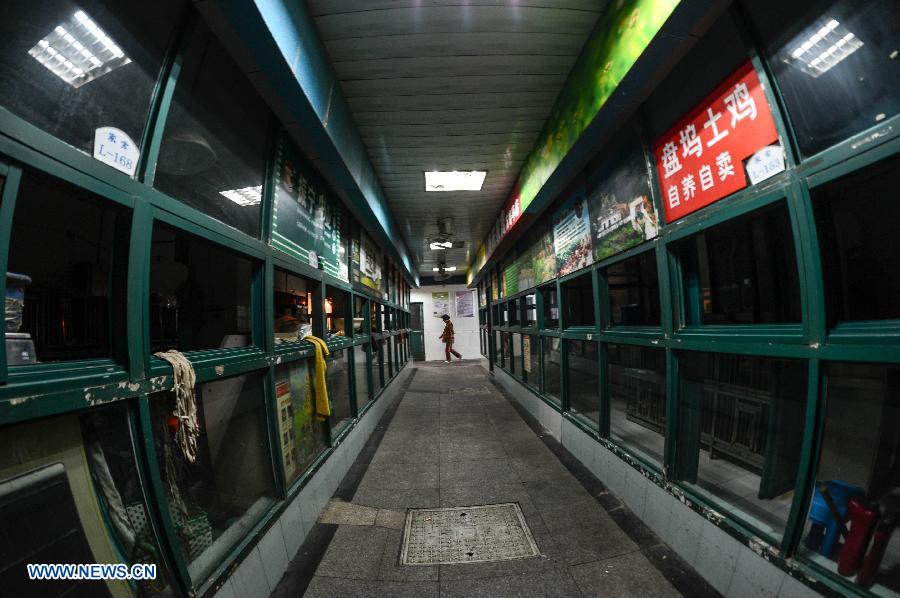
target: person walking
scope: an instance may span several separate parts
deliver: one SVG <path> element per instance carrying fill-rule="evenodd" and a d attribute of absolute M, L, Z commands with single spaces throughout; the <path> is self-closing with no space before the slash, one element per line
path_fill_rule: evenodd
<path fill-rule="evenodd" d="M 451 354 L 457 357 L 457 359 L 462 359 L 462 355 L 453 349 L 454 335 L 453 323 L 450 320 L 450 315 L 445 314 L 441 317 L 445 325 L 442 333 L 439 338 L 445 343 L 445 352 L 446 358 L 445 363 L 451 363 Z"/>

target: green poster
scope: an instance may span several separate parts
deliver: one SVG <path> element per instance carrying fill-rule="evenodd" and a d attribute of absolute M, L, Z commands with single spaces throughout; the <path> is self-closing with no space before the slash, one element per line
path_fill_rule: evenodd
<path fill-rule="evenodd" d="M 556 266 L 556 258 L 553 243 L 553 235 L 552 230 L 548 230 L 539 240 L 535 247 L 533 262 L 533 272 L 535 285 L 539 285 L 555 277 L 557 269 Z"/>
<path fill-rule="evenodd" d="M 614 91 L 674 10 L 680 0 L 614 0 L 603 14 L 563 87 L 534 149 L 531 153 L 519 178 L 520 208 L 523 212 Z"/>
<path fill-rule="evenodd" d="M 299 149 L 288 138 L 282 138 L 278 156 L 278 176 L 274 196 L 272 246 L 315 268 L 323 269 L 326 273 L 349 282 L 349 274 L 346 262 L 346 240 L 342 234 L 342 207 L 326 193 L 325 184 L 311 168 Z"/>
<path fill-rule="evenodd" d="M 519 291 L 529 289 L 535 286 L 534 267 L 534 261 L 536 245 L 532 245 L 519 255 L 516 260 L 518 275 L 518 287 Z"/>
<path fill-rule="evenodd" d="M 519 267 L 519 262 L 515 260 L 507 265 L 503 271 L 504 281 L 504 291 L 507 298 L 519 292 L 519 279 L 518 275 Z"/>

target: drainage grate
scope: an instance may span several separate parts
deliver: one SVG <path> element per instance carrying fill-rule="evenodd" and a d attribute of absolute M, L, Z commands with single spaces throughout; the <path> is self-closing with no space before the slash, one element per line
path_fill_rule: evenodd
<path fill-rule="evenodd" d="M 539 551 L 518 504 L 513 503 L 434 509 L 410 509 L 407 513 L 400 559 L 400 565 L 426 565 L 472 563 L 520 559 L 539 555 Z"/>

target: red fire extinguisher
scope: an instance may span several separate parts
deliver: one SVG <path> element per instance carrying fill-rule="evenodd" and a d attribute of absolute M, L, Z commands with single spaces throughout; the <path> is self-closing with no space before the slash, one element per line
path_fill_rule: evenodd
<path fill-rule="evenodd" d="M 864 561 L 856 580 L 859 585 L 868 589 L 874 582 L 875 574 L 880 566 L 889 542 L 900 517 L 900 489 L 896 489 L 882 499 L 883 514 L 874 534 L 871 548 Z"/>
<path fill-rule="evenodd" d="M 875 525 L 878 519 L 878 512 L 877 507 L 869 507 L 862 503 L 860 499 L 852 498 L 847 501 L 847 517 L 850 529 L 838 559 L 838 572 L 844 576 L 850 576 L 856 573 L 859 569 Z"/>

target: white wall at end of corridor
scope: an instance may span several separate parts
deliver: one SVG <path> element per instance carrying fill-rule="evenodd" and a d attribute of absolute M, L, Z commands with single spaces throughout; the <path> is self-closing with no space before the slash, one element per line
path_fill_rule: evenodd
<path fill-rule="evenodd" d="M 411 302 L 421 302 L 423 306 L 425 356 L 427 361 L 445 360 L 444 343 L 438 338 L 443 329 L 443 322 L 438 315 L 433 315 L 436 309 L 433 293 L 448 293 L 448 304 L 446 312 L 451 318 L 454 325 L 455 337 L 454 349 L 462 355 L 464 359 L 476 359 L 480 357 L 479 331 L 477 298 L 474 290 L 468 288 L 464 285 L 433 285 L 411 290 Z M 462 317 L 457 314 L 456 297 L 456 292 L 467 292 L 471 294 L 472 308 L 473 317 Z"/>

